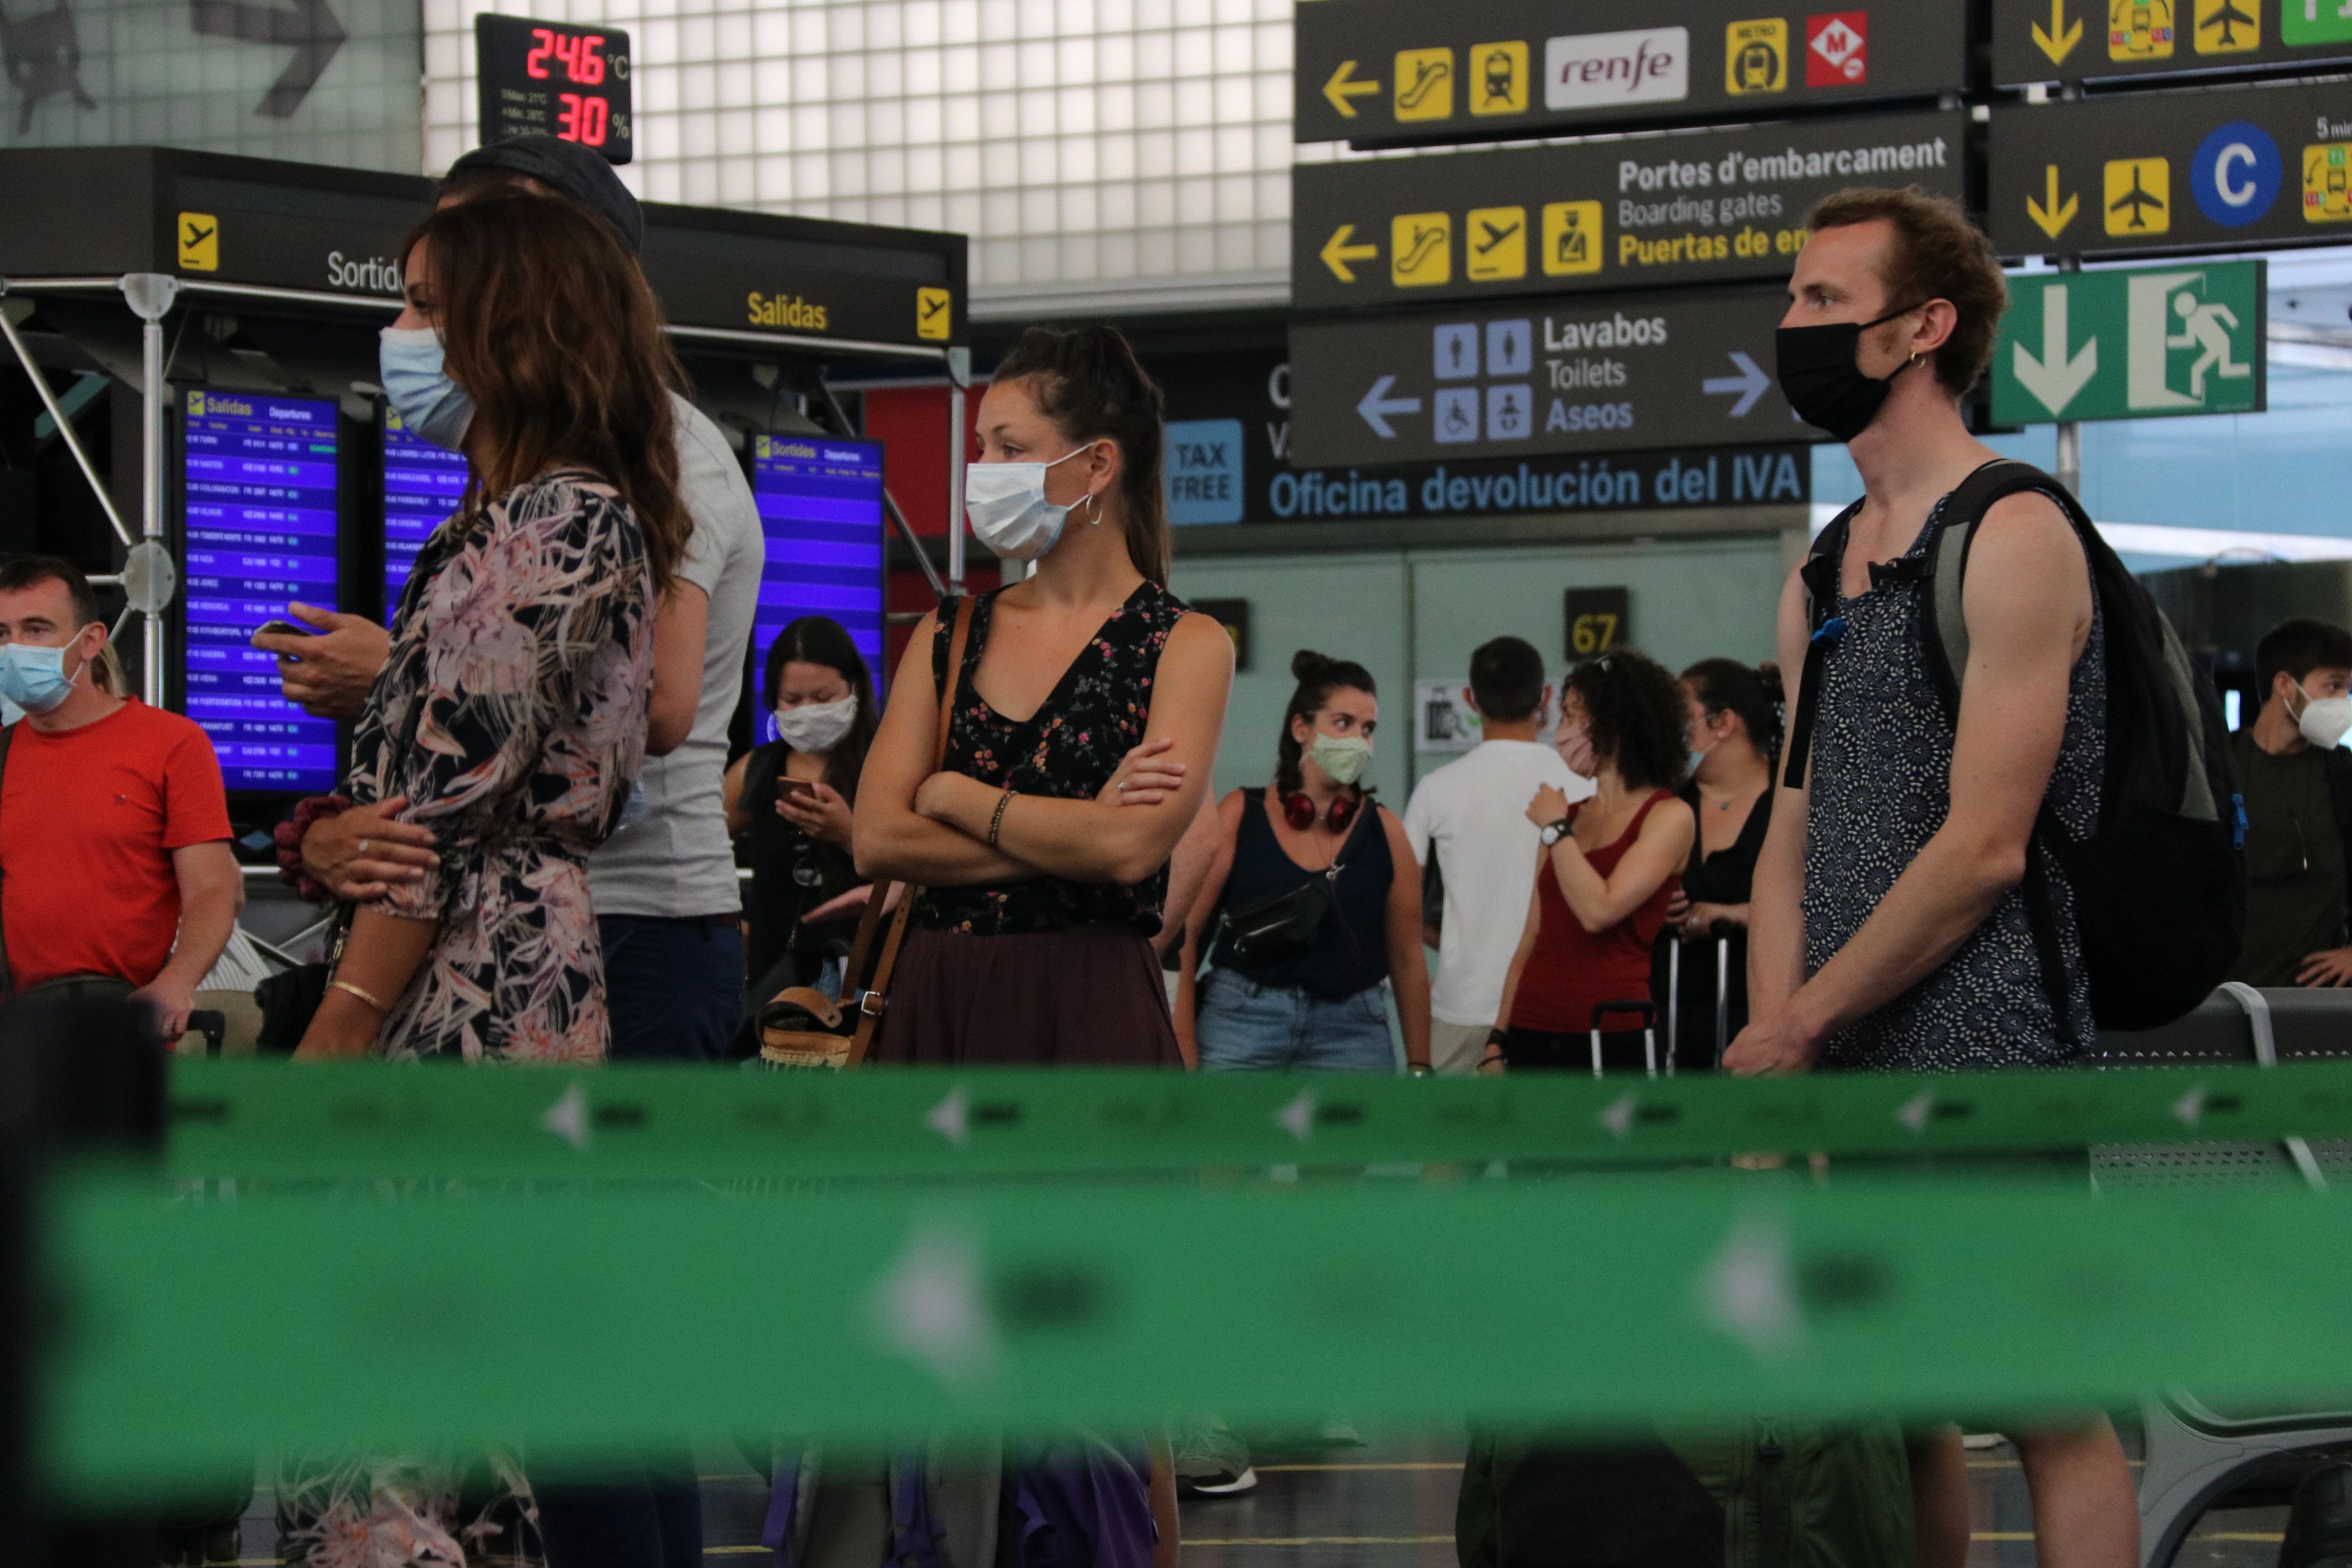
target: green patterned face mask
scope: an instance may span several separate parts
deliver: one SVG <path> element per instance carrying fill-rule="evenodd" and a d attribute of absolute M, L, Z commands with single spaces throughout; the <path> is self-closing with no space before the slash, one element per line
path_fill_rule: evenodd
<path fill-rule="evenodd" d="M 1354 784 L 1368 768 L 1374 748 L 1370 741 L 1357 737 L 1339 738 L 1318 732 L 1307 752 L 1333 782 L 1344 787 Z"/>

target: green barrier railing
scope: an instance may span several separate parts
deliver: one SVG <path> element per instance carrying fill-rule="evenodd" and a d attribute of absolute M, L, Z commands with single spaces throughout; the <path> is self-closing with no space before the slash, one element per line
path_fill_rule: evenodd
<path fill-rule="evenodd" d="M 1370 1076 L 1190 1075 L 1065 1069 L 770 1074 L 631 1067 L 577 1072 L 180 1061 L 172 1068 L 168 1169 L 175 1176 L 295 1180 L 895 1178 L 1142 1173 L 1223 1166 L 1553 1161 L 1605 1164 L 1668 1163 L 1751 1151 L 1884 1155 L 2172 1142 L 2352 1137 L 2352 1062 L 2280 1067 L 1901 1077 L 1823 1075 L 1776 1079 L 1586 1078 L 1577 1075 L 1414 1080 Z"/>
<path fill-rule="evenodd" d="M 846 1439 L 982 1425 L 1134 1424 L 1209 1408 L 1237 1421 L 1338 1407 L 1376 1421 L 1525 1420 L 1595 1429 L 1717 1421 L 1748 1412 L 1996 1415 L 2126 1401 L 2149 1385 L 2189 1385 L 2209 1401 L 2352 1402 L 2343 1337 L 2352 1289 L 2352 1207 L 2296 1189 L 2093 1197 L 2080 1187 L 1944 1179 L 1899 1183 L 1720 1170 L 1590 1175 L 1547 1183 L 1371 1184 L 1282 1188 L 1084 1184 L 781 1197 L 680 1188 L 401 1202 L 320 1196 L 164 1200 L 151 1179 L 66 1177 L 47 1200 L 43 1292 L 58 1332 L 44 1363 L 40 1455 L 54 1486 L 94 1503 L 248 1467 L 257 1449 L 364 1453 L 515 1442 L 537 1463 L 685 1432 L 813 1432 Z"/>

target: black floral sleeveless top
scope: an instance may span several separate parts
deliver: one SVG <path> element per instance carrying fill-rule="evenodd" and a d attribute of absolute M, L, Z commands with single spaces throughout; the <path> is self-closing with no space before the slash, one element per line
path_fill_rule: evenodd
<path fill-rule="evenodd" d="M 998 590 L 977 597 L 943 766 L 1000 789 L 1065 799 L 1093 799 L 1105 787 L 1126 753 L 1143 740 L 1160 654 L 1189 605 L 1147 580 L 1101 625 L 1032 719 L 1017 722 L 998 713 L 975 691 L 974 678 L 984 650 Z M 1044 877 L 1000 886 L 928 889 L 918 902 L 912 919 L 920 929 L 984 936 L 1049 932 L 1100 924 L 1129 925 L 1147 936 L 1158 934 L 1167 882 L 1165 864 L 1148 881 L 1131 886 L 1096 884 Z M 944 690 L 953 617 L 943 610 L 931 650 L 935 689 Z"/>

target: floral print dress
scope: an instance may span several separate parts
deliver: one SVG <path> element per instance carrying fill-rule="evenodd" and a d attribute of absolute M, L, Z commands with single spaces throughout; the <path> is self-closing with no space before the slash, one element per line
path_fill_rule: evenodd
<path fill-rule="evenodd" d="M 551 472 L 441 526 L 425 546 L 391 626 L 391 653 L 359 720 L 346 793 L 362 805 L 405 795 L 401 818 L 434 828 L 441 864 L 415 883 L 397 887 L 375 906 L 390 915 L 440 922 L 426 961 L 385 1019 L 377 1047 L 388 1058 L 460 1055 L 467 1062 L 600 1062 L 611 1033 L 584 858 L 614 831 L 645 752 L 652 678 L 654 592 L 638 521 L 615 490 L 592 473 Z"/>

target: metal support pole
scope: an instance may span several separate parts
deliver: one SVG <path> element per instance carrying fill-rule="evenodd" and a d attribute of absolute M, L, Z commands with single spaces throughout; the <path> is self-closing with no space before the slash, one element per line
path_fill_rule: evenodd
<path fill-rule="evenodd" d="M 965 402 L 971 377 L 970 349 L 959 347 L 949 349 L 947 361 L 950 384 L 949 415 L 948 518 L 948 581 L 954 593 L 963 593 L 965 575 Z"/>
<path fill-rule="evenodd" d="M 162 321 L 175 302 L 177 282 L 166 275 L 127 273 L 120 284 L 127 304 L 142 321 L 142 546 L 152 546 L 151 555 L 164 552 L 165 342 Z M 163 602 L 147 605 L 142 619 L 142 696 L 151 706 L 165 704 L 163 613 L 170 593 L 166 588 Z"/>
<path fill-rule="evenodd" d="M 74 427 L 33 359 L 16 326 L 0 310 L 0 335 L 4 335 L 89 484 L 121 542 L 129 548 L 135 541 L 105 483 L 100 479 Z M 5 295 L 5 283 L 0 283 L 0 295 Z"/>

